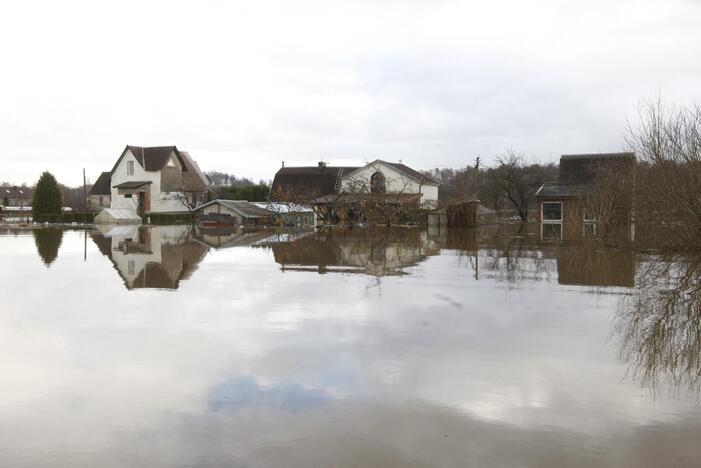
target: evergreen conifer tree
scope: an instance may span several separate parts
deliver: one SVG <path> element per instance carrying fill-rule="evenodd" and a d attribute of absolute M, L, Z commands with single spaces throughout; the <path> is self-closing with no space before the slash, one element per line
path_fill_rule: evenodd
<path fill-rule="evenodd" d="M 32 215 L 35 220 L 48 219 L 56 221 L 61 214 L 62 199 L 58 184 L 54 176 L 46 170 L 40 177 L 35 187 L 32 202 Z"/>

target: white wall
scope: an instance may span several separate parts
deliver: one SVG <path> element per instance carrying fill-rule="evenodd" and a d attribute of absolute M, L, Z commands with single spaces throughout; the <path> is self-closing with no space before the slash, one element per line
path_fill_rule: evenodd
<path fill-rule="evenodd" d="M 187 226 L 158 226 L 148 227 L 130 226 L 121 228 L 118 233 L 111 236 L 111 247 L 112 259 L 120 272 L 126 280 L 130 287 L 132 287 L 136 279 L 145 267 L 147 263 L 155 263 L 162 264 L 164 260 L 162 254 L 162 245 L 173 244 L 177 245 L 183 242 L 186 237 L 189 230 Z M 150 242 L 148 246 L 151 253 L 145 253 L 139 252 L 126 254 L 118 247 L 129 238 L 136 243 L 139 238 L 139 229 L 148 229 L 150 232 Z M 133 262 L 133 269 L 129 268 L 129 262 Z"/>
<path fill-rule="evenodd" d="M 111 184 L 111 200 L 110 207 L 130 209 L 136 211 L 138 207 L 138 199 L 136 193 L 131 198 L 127 198 L 123 195 L 118 194 L 118 190 L 114 186 L 130 181 L 150 181 L 151 201 L 151 213 L 174 212 L 187 212 L 188 208 L 182 204 L 174 193 L 161 193 L 161 175 L 159 171 L 146 171 L 136 159 L 129 149 L 127 151 L 112 175 Z M 127 172 L 128 161 L 133 161 L 134 165 L 134 171 L 133 175 L 128 175 Z M 179 163 L 174 153 L 171 156 L 179 167 Z"/>
<path fill-rule="evenodd" d="M 429 185 L 421 184 L 411 177 L 398 170 L 392 166 L 379 162 L 373 162 L 362 168 L 347 175 L 342 179 L 341 186 L 341 191 L 351 192 L 358 191 L 357 188 L 362 187 L 365 193 L 369 192 L 371 185 L 371 176 L 378 171 L 382 173 L 385 177 L 386 190 L 389 193 L 423 194 L 420 201 L 423 204 L 436 204 L 438 199 L 438 187 L 434 185 Z"/>

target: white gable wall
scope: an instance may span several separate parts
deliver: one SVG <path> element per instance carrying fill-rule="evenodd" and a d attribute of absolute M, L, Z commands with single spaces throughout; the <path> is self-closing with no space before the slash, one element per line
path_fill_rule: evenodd
<path fill-rule="evenodd" d="M 118 208 L 129 209 L 136 211 L 138 207 L 138 199 L 136 193 L 130 198 L 125 197 L 124 195 L 118 194 L 118 190 L 114 187 L 125 182 L 134 181 L 150 181 L 151 201 L 151 208 L 150 212 L 155 213 L 188 211 L 188 208 L 182 204 L 175 194 L 169 193 L 161 193 L 161 175 L 160 171 L 146 171 L 136 159 L 131 150 L 127 150 L 112 175 L 111 184 L 111 199 L 110 208 Z M 127 169 L 128 165 L 128 161 L 133 161 L 134 167 L 134 171 L 133 175 L 128 175 Z M 174 153 L 170 157 L 175 159 L 176 163 L 179 166 Z"/>
<path fill-rule="evenodd" d="M 365 193 L 369 193 L 371 188 L 371 178 L 373 174 L 379 171 L 385 176 L 386 193 L 422 194 L 420 201 L 423 204 L 435 204 L 438 200 L 438 187 L 434 185 L 430 185 L 422 184 L 412 177 L 385 163 L 376 161 L 367 165 L 364 167 L 344 176 L 341 182 L 341 191 L 352 193 L 354 192 Z"/>

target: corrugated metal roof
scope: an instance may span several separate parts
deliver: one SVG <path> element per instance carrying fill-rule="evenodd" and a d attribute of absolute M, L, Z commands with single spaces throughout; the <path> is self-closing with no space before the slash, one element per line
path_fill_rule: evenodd
<path fill-rule="evenodd" d="M 546 183 L 537 191 L 536 196 L 540 198 L 570 198 L 579 196 L 583 190 L 582 186 L 569 184 L 550 183 Z"/>
<path fill-rule="evenodd" d="M 141 217 L 134 211 L 129 209 L 109 208 L 105 208 L 101 211 L 106 213 L 114 219 L 117 220 L 141 220 Z"/>
<path fill-rule="evenodd" d="M 270 217 L 274 215 L 275 213 L 259 207 L 252 203 L 247 201 L 237 200 L 231 200 L 217 199 L 196 207 L 194 211 L 198 211 L 208 206 L 215 204 L 219 204 L 231 210 L 245 218 L 253 218 Z"/>

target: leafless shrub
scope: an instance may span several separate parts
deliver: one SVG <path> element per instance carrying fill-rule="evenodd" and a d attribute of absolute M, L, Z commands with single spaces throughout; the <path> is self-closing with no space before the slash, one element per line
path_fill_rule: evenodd
<path fill-rule="evenodd" d="M 701 249 L 701 108 L 697 105 L 679 107 L 666 105 L 660 96 L 653 100 L 643 102 L 639 108 L 639 121 L 634 125 L 630 124 L 626 138 L 627 142 L 636 153 L 642 163 L 638 171 L 638 188 L 636 195 L 636 223 L 646 243 L 654 247 L 685 251 Z"/>

